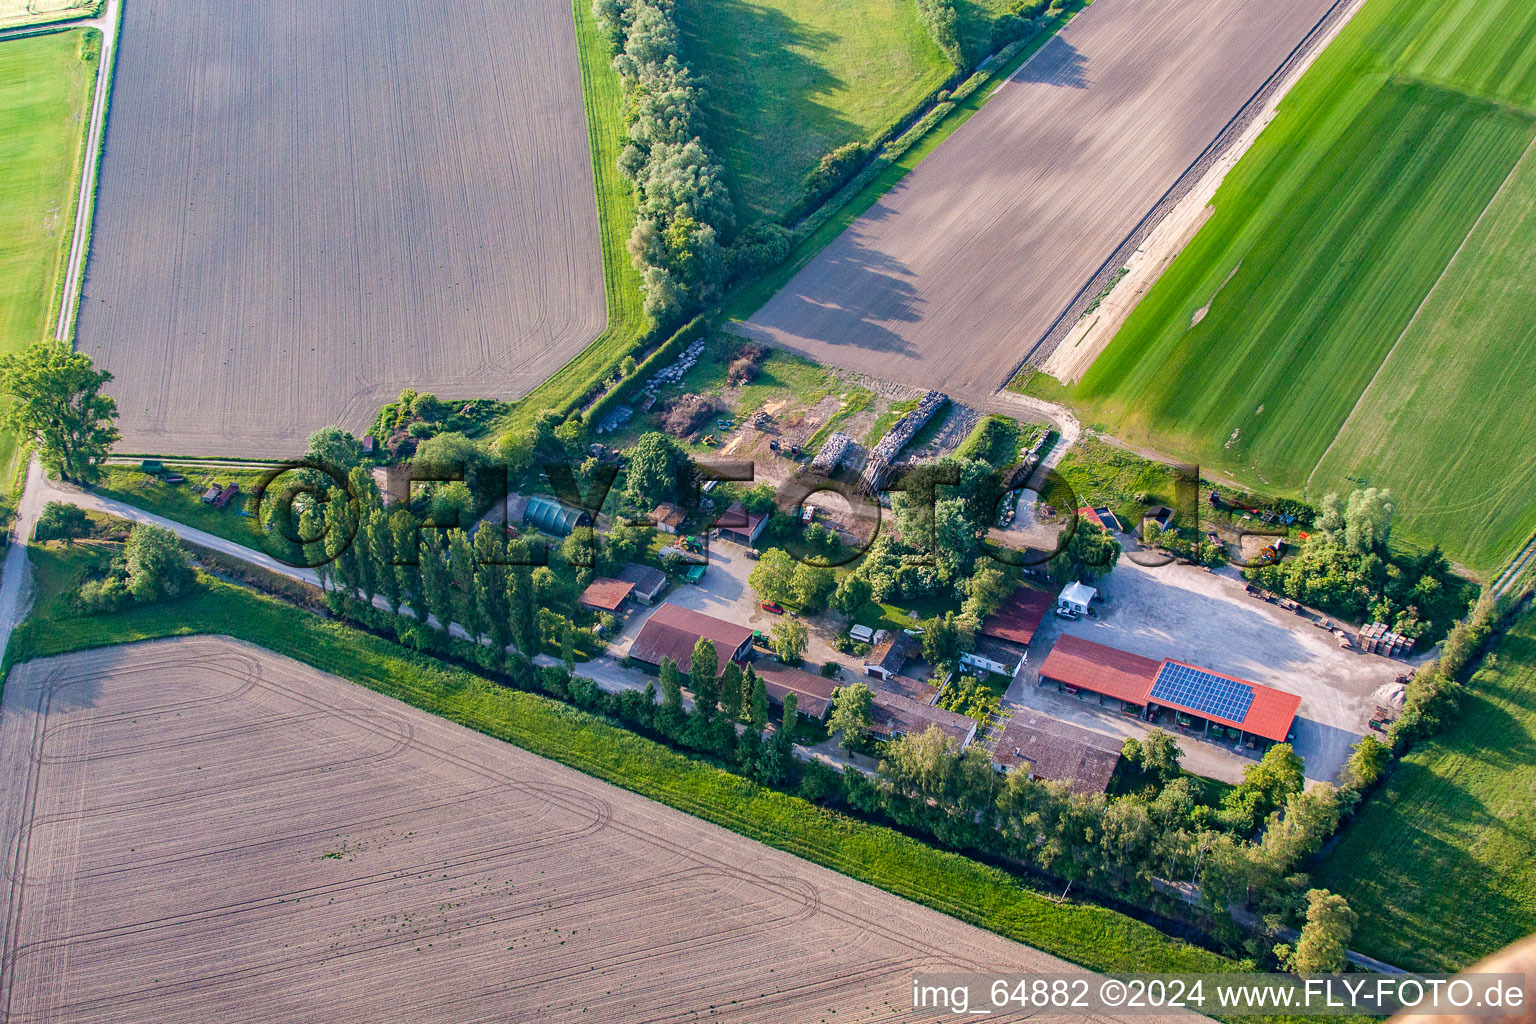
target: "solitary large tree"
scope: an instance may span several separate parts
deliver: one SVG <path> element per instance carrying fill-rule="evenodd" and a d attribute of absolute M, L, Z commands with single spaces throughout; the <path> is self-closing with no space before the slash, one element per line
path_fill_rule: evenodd
<path fill-rule="evenodd" d="M 66 342 L 40 341 L 19 352 L 0 358 L 0 386 L 14 401 L 3 417 L 4 425 L 25 439 L 35 442 L 42 463 L 65 480 L 92 482 L 99 477 L 99 467 L 120 435 L 114 424 L 117 414 L 115 401 L 100 390 L 112 378 L 109 372 L 95 370 L 88 356 L 73 351 Z"/>

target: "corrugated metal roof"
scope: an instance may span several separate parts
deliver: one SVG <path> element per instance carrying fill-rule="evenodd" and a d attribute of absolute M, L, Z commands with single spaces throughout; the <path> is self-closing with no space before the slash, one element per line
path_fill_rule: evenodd
<path fill-rule="evenodd" d="M 1161 662 L 1067 634 L 1062 634 L 1039 669 L 1040 676 L 1135 704 L 1144 704 Z"/>
<path fill-rule="evenodd" d="M 689 671 L 693 649 L 700 637 L 710 639 L 715 645 L 718 658 L 718 671 L 723 671 L 725 663 L 753 637 L 751 629 L 670 603 L 664 603 L 649 617 L 629 649 L 630 656 L 659 667 L 663 659 L 670 658 L 685 674 Z"/>

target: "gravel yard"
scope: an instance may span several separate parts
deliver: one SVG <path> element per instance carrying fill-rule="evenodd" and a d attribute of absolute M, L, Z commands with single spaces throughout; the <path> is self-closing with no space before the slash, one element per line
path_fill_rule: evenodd
<path fill-rule="evenodd" d="M 1308 778 L 1331 781 L 1348 756 L 1350 746 L 1368 730 L 1367 721 L 1377 702 L 1373 692 L 1413 667 L 1405 661 L 1341 649 L 1332 635 L 1313 624 L 1312 620 L 1247 596 L 1234 571 L 1213 574 L 1191 566 L 1144 567 L 1125 557 L 1103 583 L 1096 618 L 1068 621 L 1048 614 L 1033 644 L 1028 664 L 1008 693 L 1011 700 L 1067 717 L 1080 725 L 1119 735 L 1132 735 L 1144 728 L 1113 710 L 1036 687 L 1038 668 L 1059 634 L 1068 633 L 1154 659 L 1169 657 L 1297 694 L 1302 697 L 1295 728 L 1295 748 L 1306 760 Z M 1249 751 L 1233 752 L 1231 745 L 1185 737 L 1191 771 L 1235 782 L 1255 755 Z"/>

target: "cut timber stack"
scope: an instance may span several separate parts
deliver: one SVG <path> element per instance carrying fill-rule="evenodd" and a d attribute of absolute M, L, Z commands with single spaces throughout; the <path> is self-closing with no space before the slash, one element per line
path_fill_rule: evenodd
<path fill-rule="evenodd" d="M 877 491 L 885 484 L 892 464 L 901 451 L 949 400 L 948 395 L 935 391 L 928 391 L 914 409 L 904 415 L 876 445 L 870 452 L 862 477 L 865 485 L 871 493 Z"/>
<path fill-rule="evenodd" d="M 1359 635 L 1360 645 L 1365 652 L 1379 654 L 1391 657 L 1402 657 L 1411 653 L 1415 640 L 1390 630 L 1385 623 L 1375 622 L 1363 627 Z"/>

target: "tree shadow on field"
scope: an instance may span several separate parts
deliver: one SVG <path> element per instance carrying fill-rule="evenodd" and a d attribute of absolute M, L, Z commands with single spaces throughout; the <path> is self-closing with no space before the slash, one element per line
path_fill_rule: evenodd
<path fill-rule="evenodd" d="M 765 206 L 784 192 L 796 198 L 802 178 L 827 151 L 863 137 L 865 132 L 828 101 L 848 84 L 813 59 L 811 55 L 829 50 L 840 40 L 836 33 L 806 26 L 767 5 L 746 0 L 680 0 L 677 10 L 689 66 L 705 87 L 705 141 L 723 158 L 742 225 L 759 215 L 780 213 Z"/>
<path fill-rule="evenodd" d="M 804 274 L 778 294 L 772 324 L 800 337 L 832 346 L 865 348 L 893 355 L 916 357 L 920 352 L 887 323 L 915 323 L 922 319 L 914 272 L 901 260 L 865 244 L 854 224 L 812 263 L 813 273 Z M 879 202 L 864 216 L 878 218 L 889 213 Z"/>
<path fill-rule="evenodd" d="M 1034 58 L 1024 63 L 1013 76 L 1013 81 L 1023 83 L 1038 83 L 1069 88 L 1086 89 L 1092 84 L 1087 72 L 1087 59 L 1081 52 L 1057 34 L 1051 38 Z"/>

